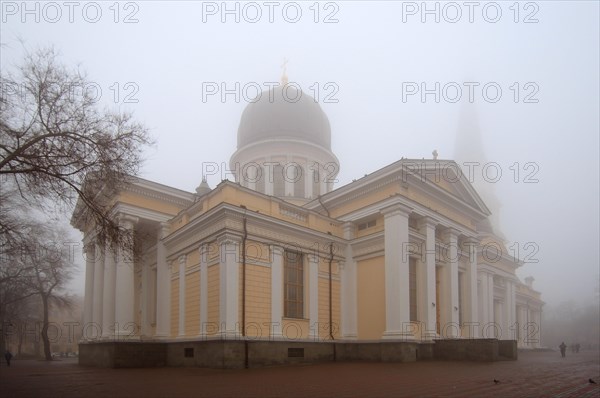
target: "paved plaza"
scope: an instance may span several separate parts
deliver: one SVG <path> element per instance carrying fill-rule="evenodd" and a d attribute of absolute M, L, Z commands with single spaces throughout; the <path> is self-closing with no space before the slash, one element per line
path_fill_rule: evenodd
<path fill-rule="evenodd" d="M 519 352 L 519 361 L 510 361 L 489 363 L 427 361 L 412 363 L 327 363 L 241 370 L 223 370 L 192 368 L 118 369 L 81 368 L 74 359 L 50 362 L 15 359 L 9 369 L 4 362 L 0 368 L 0 393 L 3 397 L 252 397 L 487 397 L 600 397 L 600 386 L 588 382 L 589 377 L 600 383 L 600 360 L 598 351 L 584 351 L 561 358 L 559 352 Z"/>

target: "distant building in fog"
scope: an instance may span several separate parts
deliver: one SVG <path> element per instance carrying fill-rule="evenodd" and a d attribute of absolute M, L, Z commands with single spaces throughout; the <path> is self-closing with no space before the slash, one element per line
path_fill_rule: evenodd
<path fill-rule="evenodd" d="M 493 337 L 503 340 L 518 340 L 519 347 L 539 347 L 542 302 L 530 283 L 521 284 L 514 271 L 524 264 L 514 258 L 490 227 L 490 211 L 453 160 L 402 159 L 335 190 L 332 185 L 338 172 L 338 161 L 331 149 L 331 131 L 328 118 L 317 103 L 304 92 L 297 102 L 286 101 L 282 88 L 276 88 L 245 108 L 238 130 L 238 146 L 228 166 L 235 171 L 237 181 L 223 181 L 211 190 L 204 179 L 194 194 L 142 179 L 114 195 L 113 213 L 125 227 L 135 232 L 138 255 L 131 265 L 95 238 L 93 225 L 84 225 L 75 211 L 72 223 L 83 232 L 87 256 L 84 313 L 84 341 L 91 343 L 118 340 L 164 341 L 174 344 L 214 340 L 317 341 L 400 341 L 423 342 L 448 338 L 468 339 Z M 182 364 L 193 351 L 169 351 L 169 363 Z M 203 159 L 194 159 L 189 170 L 199 170 Z"/>

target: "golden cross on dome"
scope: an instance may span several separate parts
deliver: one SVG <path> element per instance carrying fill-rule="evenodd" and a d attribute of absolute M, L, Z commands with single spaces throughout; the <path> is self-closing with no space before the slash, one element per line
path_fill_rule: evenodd
<path fill-rule="evenodd" d="M 281 80 L 282 85 L 284 85 L 288 83 L 287 68 L 287 63 L 290 61 L 285 57 L 282 65 L 281 66 L 283 70 Z"/>

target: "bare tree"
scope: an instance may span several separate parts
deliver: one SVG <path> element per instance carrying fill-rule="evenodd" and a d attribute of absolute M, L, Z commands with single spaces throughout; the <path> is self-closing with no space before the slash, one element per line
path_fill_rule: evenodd
<path fill-rule="evenodd" d="M 75 216 L 96 227 L 100 238 L 120 245 L 129 243 L 130 239 L 109 215 L 111 195 L 138 173 L 143 148 L 151 143 L 147 129 L 141 124 L 134 121 L 131 114 L 99 109 L 97 94 L 93 89 L 95 85 L 78 69 L 69 69 L 59 62 L 57 52 L 52 48 L 26 53 L 24 61 L 14 72 L 0 75 L 0 178 L 4 186 L 11 186 L 23 200 L 41 207 L 51 204 L 60 204 L 69 209 L 77 203 Z M 5 214 L 0 212 L 0 230 L 3 234 L 15 232 Z"/>
<path fill-rule="evenodd" d="M 66 236 L 66 232 L 59 229 L 51 229 L 39 223 L 30 229 L 30 245 L 22 251 L 23 261 L 28 264 L 27 271 L 20 276 L 19 281 L 28 291 L 40 299 L 42 314 L 42 322 L 41 337 L 44 349 L 45 360 L 52 360 L 48 330 L 50 319 L 50 312 L 52 308 L 63 308 L 69 306 L 71 298 L 66 290 L 66 284 L 72 277 L 74 266 L 72 255 L 61 240 Z"/>

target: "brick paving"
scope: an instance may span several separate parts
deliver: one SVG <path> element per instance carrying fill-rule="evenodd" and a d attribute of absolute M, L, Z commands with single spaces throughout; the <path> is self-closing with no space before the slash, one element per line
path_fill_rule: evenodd
<path fill-rule="evenodd" d="M 271 397 L 483 397 L 600 397 L 600 386 L 588 383 L 589 377 L 600 383 L 600 352 L 585 351 L 562 358 L 558 352 L 533 352 L 519 353 L 519 361 L 489 363 L 426 361 L 414 363 L 327 363 L 241 370 L 223 370 L 192 368 L 122 369 L 101 369 L 78 366 L 74 359 L 50 362 L 13 360 L 10 369 L 3 362 L 0 368 L 0 394 L 3 398 L 14 397 Z"/>

